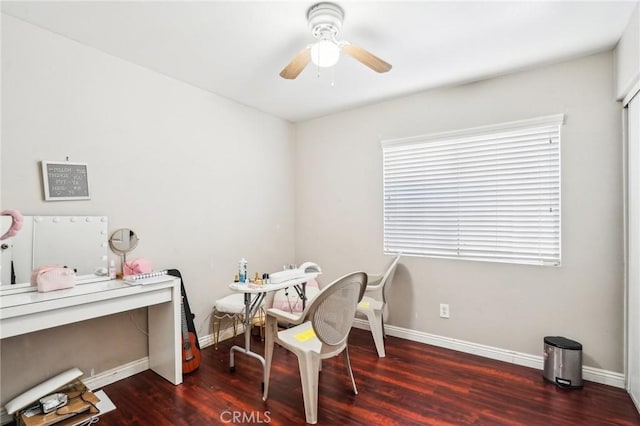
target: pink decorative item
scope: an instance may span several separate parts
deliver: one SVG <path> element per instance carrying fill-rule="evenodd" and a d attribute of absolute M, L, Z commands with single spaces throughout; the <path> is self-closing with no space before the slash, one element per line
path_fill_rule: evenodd
<path fill-rule="evenodd" d="M 32 284 L 37 285 L 37 292 L 46 292 L 63 289 L 70 288 L 75 286 L 76 275 L 74 270 L 69 268 L 55 265 L 44 265 L 34 270 L 32 274 Z"/>
<path fill-rule="evenodd" d="M 45 271 L 48 270 L 58 267 L 59 265 L 48 264 L 46 265 L 42 265 L 36 268 L 32 271 L 30 283 L 34 286 L 37 285 L 37 278 L 40 273 Z"/>
<path fill-rule="evenodd" d="M 124 265 L 123 272 L 125 276 L 133 275 L 152 272 L 151 262 L 150 260 L 141 258 L 142 259 L 138 259 L 131 261 L 127 261 Z"/>
<path fill-rule="evenodd" d="M 0 215 L 8 216 L 12 216 L 12 223 L 8 230 L 0 237 L 0 240 L 2 240 L 15 236 L 22 227 L 23 223 L 23 216 L 19 211 L 15 210 L 5 210 L 1 212 L 0 211 Z"/>

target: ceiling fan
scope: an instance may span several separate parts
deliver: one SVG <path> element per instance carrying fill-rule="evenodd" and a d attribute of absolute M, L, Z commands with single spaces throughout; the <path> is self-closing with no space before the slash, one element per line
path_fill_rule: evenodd
<path fill-rule="evenodd" d="M 285 68 L 280 72 L 280 76 L 286 79 L 295 79 L 307 65 L 310 61 L 320 67 L 330 67 L 336 64 L 340 56 L 340 52 L 343 52 L 380 74 L 386 72 L 393 68 L 390 64 L 362 48 L 343 40 L 337 40 L 336 38 L 341 28 L 344 15 L 343 11 L 337 4 L 326 2 L 313 5 L 308 11 L 307 18 L 312 34 L 317 41 L 301 50 Z"/>

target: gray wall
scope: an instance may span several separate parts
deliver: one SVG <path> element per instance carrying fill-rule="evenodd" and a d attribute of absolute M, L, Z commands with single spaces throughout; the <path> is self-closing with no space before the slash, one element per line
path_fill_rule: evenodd
<path fill-rule="evenodd" d="M 299 124 L 296 128 L 296 255 L 298 259 L 314 258 L 323 266 L 325 282 L 351 270 L 381 271 L 389 258 L 382 253 L 382 179 L 381 140 L 453 130 L 561 113 L 566 114 L 562 137 L 562 267 L 543 267 L 411 257 L 403 259 L 389 293 L 389 324 L 413 330 L 541 356 L 543 336 L 560 334 L 583 343 L 585 365 L 617 372 L 623 372 L 623 248 L 621 106 L 616 100 L 612 51 L 461 86 L 429 91 Z M 451 319 L 441 319 L 438 315 L 440 303 L 450 303 Z"/>
<path fill-rule="evenodd" d="M 148 257 L 155 269 L 176 268 L 182 272 L 200 336 L 211 334 L 208 318 L 215 299 L 230 292 L 227 286 L 233 279 L 240 257 L 248 258 L 250 272 L 273 271 L 294 260 L 293 147 L 293 129 L 289 123 L 113 57 L 2 14 L 2 85 L 1 208 L 17 208 L 25 214 L 96 214 L 109 216 L 111 230 L 122 227 L 132 228 L 140 235 L 140 242 L 129 258 Z M 93 368 L 98 373 L 147 356 L 146 336 L 135 327 L 146 328 L 146 309 L 3 340 L 1 350 L 2 402 L 31 385 L 71 367 L 78 367 L 88 375 Z M 87 162 L 91 189 L 91 201 L 43 202 L 38 161 L 66 159 L 73 161 Z"/>

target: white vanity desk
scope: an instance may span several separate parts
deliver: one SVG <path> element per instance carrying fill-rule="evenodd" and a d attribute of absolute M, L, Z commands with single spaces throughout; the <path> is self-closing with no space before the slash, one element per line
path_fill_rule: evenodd
<path fill-rule="evenodd" d="M 181 344 L 181 302 L 180 279 L 176 279 L 149 285 L 129 285 L 119 280 L 114 280 L 78 285 L 72 288 L 44 293 L 34 291 L 0 295 L 0 338 L 6 338 L 63 325 L 148 306 L 148 326 L 149 368 L 175 385 L 182 383 Z"/>

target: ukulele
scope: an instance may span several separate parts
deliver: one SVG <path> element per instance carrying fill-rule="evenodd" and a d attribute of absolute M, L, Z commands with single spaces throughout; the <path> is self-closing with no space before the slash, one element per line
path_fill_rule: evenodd
<path fill-rule="evenodd" d="M 197 369 L 200 365 L 201 359 L 201 355 L 199 350 L 197 347 L 195 333 L 188 331 L 186 317 L 184 308 L 184 304 L 181 304 L 182 339 L 182 369 L 183 373 L 190 373 Z"/>

